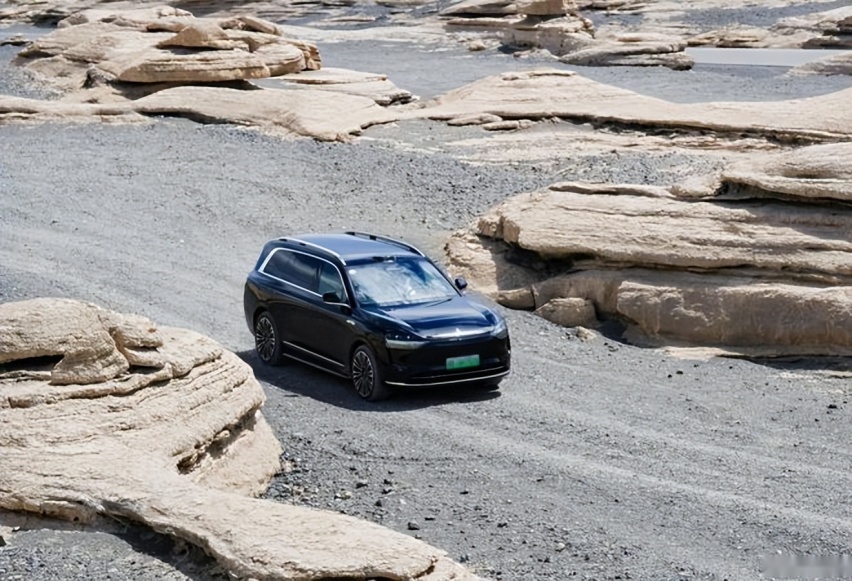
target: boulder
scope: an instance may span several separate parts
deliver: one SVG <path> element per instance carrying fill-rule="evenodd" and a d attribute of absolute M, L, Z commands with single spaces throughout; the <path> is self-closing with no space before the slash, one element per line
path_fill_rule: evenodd
<path fill-rule="evenodd" d="M 65 519 L 97 528 L 103 518 L 128 519 L 200 546 L 234 577 L 291 580 L 342 578 L 372 578 L 462 581 L 478 579 L 439 550 L 408 536 L 346 515 L 252 498 L 262 492 L 280 466 L 280 446 L 261 413 L 265 394 L 246 363 L 210 339 L 186 329 L 160 327 L 146 318 L 110 312 L 88 303 L 58 298 L 0 304 L 0 485 L 0 509 Z M 124 353 L 147 352 L 142 364 Z"/>
<path fill-rule="evenodd" d="M 596 310 L 593 303 L 587 299 L 575 297 L 567 298 L 554 298 L 537 309 L 534 313 L 558 325 L 566 327 L 583 327 L 588 328 L 597 326 Z"/>

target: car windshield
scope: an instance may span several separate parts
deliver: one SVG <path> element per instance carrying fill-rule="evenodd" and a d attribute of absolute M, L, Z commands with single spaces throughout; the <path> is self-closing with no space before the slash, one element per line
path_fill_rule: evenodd
<path fill-rule="evenodd" d="M 389 307 L 423 303 L 449 299 L 458 295 L 455 289 L 431 262 L 420 257 L 391 257 L 348 267 L 347 271 L 357 300 L 364 306 Z"/>

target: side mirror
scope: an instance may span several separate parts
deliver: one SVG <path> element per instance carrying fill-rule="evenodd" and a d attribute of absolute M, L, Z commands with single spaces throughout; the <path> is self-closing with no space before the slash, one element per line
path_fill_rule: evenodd
<path fill-rule="evenodd" d="M 322 295 L 323 302 L 328 303 L 340 304 L 343 302 L 338 295 L 334 292 L 327 292 Z"/>
<path fill-rule="evenodd" d="M 455 285 L 459 290 L 464 290 L 469 285 L 464 277 L 457 277 L 454 281 Z"/>

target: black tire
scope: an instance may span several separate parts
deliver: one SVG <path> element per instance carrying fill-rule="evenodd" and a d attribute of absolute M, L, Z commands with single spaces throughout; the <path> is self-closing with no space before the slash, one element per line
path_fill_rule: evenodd
<path fill-rule="evenodd" d="M 256 351 L 259 358 L 262 362 L 268 365 L 280 365 L 283 360 L 282 345 L 277 326 L 273 318 L 268 311 L 263 311 L 256 317 L 254 329 Z"/>
<path fill-rule="evenodd" d="M 361 345 L 354 351 L 350 366 L 350 375 L 354 387 L 359 396 L 368 401 L 378 401 L 388 397 L 390 392 L 383 379 L 373 351 L 367 345 Z"/>

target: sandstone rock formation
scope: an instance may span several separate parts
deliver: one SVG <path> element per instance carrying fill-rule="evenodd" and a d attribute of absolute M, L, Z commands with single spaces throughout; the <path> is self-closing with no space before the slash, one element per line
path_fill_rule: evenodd
<path fill-rule="evenodd" d="M 101 515 L 128 518 L 200 546 L 235 576 L 260 579 L 368 578 L 446 580 L 476 579 L 473 575 L 446 558 L 442 552 L 412 538 L 342 515 L 256 499 L 280 466 L 280 445 L 260 412 L 265 397 L 249 366 L 213 341 L 189 330 L 159 327 L 143 317 L 116 314 L 87 303 L 58 299 L 40 299 L 0 305 L 0 510 L 18 511 L 94 524 Z"/>
<path fill-rule="evenodd" d="M 448 18 L 447 27 L 481 27 L 502 30 L 502 44 L 519 49 L 544 49 L 568 64 L 595 66 L 664 66 L 678 70 L 691 68 L 695 61 L 685 53 L 686 42 L 675 36 L 636 33 L 611 35 L 604 38 L 597 37 L 592 22 L 579 14 L 576 3 L 572 0 L 526 0 L 514 2 L 487 0 L 464 0 L 442 10 L 441 15 Z"/>
<path fill-rule="evenodd" d="M 436 98 L 414 114 L 447 121 L 473 115 L 489 114 L 505 119 L 546 119 L 555 117 L 580 122 L 589 122 L 598 126 L 626 126 L 650 132 L 662 131 L 696 133 L 706 132 L 739 137 L 754 136 L 792 142 L 829 141 L 849 138 L 852 133 L 852 110 L 847 106 L 852 99 L 852 89 L 812 98 L 776 102 L 674 103 L 640 95 L 631 91 L 595 82 L 569 71 L 544 69 L 526 72 L 505 73 L 480 80 Z"/>
<path fill-rule="evenodd" d="M 74 14 L 60 22 L 58 29 L 29 44 L 20 54 L 17 60 L 66 92 L 61 99 L 41 101 L 0 96 L 0 122 L 58 120 L 144 122 L 147 115 L 178 115 L 202 122 L 228 123 L 249 126 L 280 134 L 311 137 L 322 140 L 344 140 L 373 124 L 396 119 L 381 107 L 408 102 L 415 97 L 396 87 L 384 76 L 336 70 L 322 72 L 319 54 L 314 44 L 286 37 L 276 24 L 251 16 L 220 18 L 196 18 L 187 11 L 165 7 L 121 11 L 93 9 Z M 270 87 L 261 88 L 248 82 L 267 78 Z"/>
<path fill-rule="evenodd" d="M 619 319 L 629 325 L 632 335 L 656 342 L 679 342 L 717 346 L 753 354 L 852 354 L 852 212 L 848 203 L 852 198 L 852 142 L 808 147 L 769 155 L 760 163 L 735 164 L 718 176 L 668 189 L 624 185 L 564 183 L 510 199 L 479 220 L 473 230 L 456 234 L 447 244 L 448 261 L 477 287 L 491 293 L 504 305 L 542 310 L 552 319 L 560 300 L 570 298 L 591 301 L 599 317 Z"/>
<path fill-rule="evenodd" d="M 89 68 L 94 66 L 119 81 L 134 83 L 202 83 L 245 80 L 321 68 L 319 56 L 315 45 L 281 37 L 274 24 L 249 17 L 220 20 L 195 18 L 190 12 L 167 7 L 119 12 L 93 10 L 76 14 L 60 22 L 57 30 L 33 42 L 18 55 L 22 59 L 34 59 L 27 65 L 36 70 L 49 69 L 52 73 L 79 87 Z"/>
<path fill-rule="evenodd" d="M 852 51 L 848 51 L 819 59 L 793 68 L 788 73 L 788 75 L 852 75 Z"/>
<path fill-rule="evenodd" d="M 732 26 L 691 35 L 687 41 L 693 46 L 707 45 L 728 48 L 735 47 L 766 48 L 770 47 L 781 48 L 852 48 L 852 5 L 827 11 L 810 13 L 803 16 L 780 19 L 773 26 L 766 28 L 743 26 Z"/>

